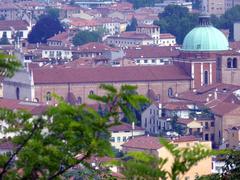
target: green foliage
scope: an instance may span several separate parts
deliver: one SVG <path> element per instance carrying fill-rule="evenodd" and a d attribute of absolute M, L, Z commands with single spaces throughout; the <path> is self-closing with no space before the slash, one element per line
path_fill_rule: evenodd
<path fill-rule="evenodd" d="M 12 77 L 17 70 L 21 67 L 21 63 L 17 60 L 16 60 L 14 56 L 9 55 L 1 53 L 0 54 L 0 75 L 6 77 Z"/>
<path fill-rule="evenodd" d="M 112 149 L 109 141 L 110 135 L 107 127 L 120 123 L 118 118 L 119 110 L 121 110 L 129 116 L 128 111 L 123 111 L 127 103 L 134 107 L 139 108 L 138 104 L 143 101 L 148 101 L 144 97 L 136 94 L 136 87 L 125 85 L 119 91 L 111 85 L 100 85 L 106 91 L 106 95 L 103 96 L 91 95 L 91 98 L 96 100 L 109 108 L 105 115 L 101 115 L 93 109 L 85 105 L 75 106 L 66 103 L 59 98 L 59 102 L 58 106 L 50 107 L 44 114 L 37 117 L 23 111 L 14 111 L 4 109 L 0 111 L 0 119 L 4 119 L 10 127 L 5 129 L 5 133 L 16 133 L 12 140 L 16 147 L 12 154 L 7 157 L 4 155 L 0 155 L 1 162 L 0 167 L 2 170 L 0 173 L 0 179 L 49 179 L 57 179 L 71 168 L 80 163 L 86 167 L 88 166 L 84 160 L 93 155 L 100 156 L 113 155 Z M 16 155 L 18 157 L 15 161 L 15 167 L 10 165 Z M 18 173 L 20 169 L 23 173 Z M 115 122 L 109 121 L 114 119 Z"/>
<path fill-rule="evenodd" d="M 50 7 L 49 7 L 46 8 L 47 15 L 48 15 L 53 18 L 56 19 L 60 18 L 59 17 L 59 12 L 60 14 L 59 9 Z"/>
<path fill-rule="evenodd" d="M 131 23 L 132 24 L 128 25 L 127 24 L 126 31 L 136 31 L 137 26 L 138 26 L 137 20 L 134 16 L 133 18 L 132 16 Z"/>
<path fill-rule="evenodd" d="M 137 9 L 143 7 L 153 7 L 155 4 L 155 0 L 126 0 L 129 2 L 133 4 L 134 9 Z"/>
<path fill-rule="evenodd" d="M 198 24 L 198 14 L 193 14 L 189 13 L 189 10 L 185 7 L 183 7 L 175 5 L 170 5 L 165 8 L 164 12 L 159 14 L 159 20 L 154 22 L 155 25 L 159 25 L 161 28 L 161 33 L 170 33 L 176 36 L 177 43 L 182 44 L 184 38 L 188 32 Z"/>
<path fill-rule="evenodd" d="M 173 155 L 174 160 L 170 171 L 166 171 L 166 169 L 164 169 L 164 165 L 167 163 L 168 159 L 159 158 L 154 155 L 149 154 L 144 152 L 131 152 L 127 154 L 119 161 L 114 161 L 109 164 L 114 164 L 122 167 L 122 172 L 126 177 L 128 179 L 140 179 L 144 180 L 157 179 L 161 178 L 162 179 L 168 179 L 168 177 L 173 180 L 176 180 L 178 176 L 182 175 L 189 171 L 196 163 L 204 159 L 213 155 L 219 154 L 218 152 L 211 150 L 207 147 L 198 144 L 190 148 L 177 148 L 174 144 L 170 142 L 165 139 L 161 138 L 160 142 L 170 153 L 172 157 Z"/>
<path fill-rule="evenodd" d="M 173 144 L 164 139 L 160 139 L 161 144 L 169 151 L 174 158 L 174 160 L 173 164 L 171 168 L 171 172 L 168 172 L 169 177 L 173 180 L 176 180 L 179 175 L 182 175 L 190 170 L 193 165 L 194 165 L 201 160 L 210 156 L 217 154 L 218 153 L 214 151 L 209 149 L 209 148 L 199 144 L 194 146 L 190 148 L 183 148 L 181 149 L 177 147 Z"/>
<path fill-rule="evenodd" d="M 163 167 L 167 161 L 167 159 L 162 159 L 150 154 L 143 152 L 129 152 L 120 160 L 122 161 L 113 161 L 109 164 L 114 164 L 119 166 L 122 168 L 122 172 L 128 180 L 129 179 L 133 179 L 152 180 L 158 180 L 159 178 L 164 179 L 166 179 L 167 173 L 163 168 Z"/>
<path fill-rule="evenodd" d="M 64 31 L 62 24 L 60 22 L 57 17 L 58 15 L 56 10 L 54 9 L 50 9 L 48 14 L 41 16 L 40 18 L 32 29 L 28 36 L 28 41 L 31 43 L 46 43 L 48 38 L 49 38 L 60 32 Z"/>
<path fill-rule="evenodd" d="M 176 132 L 180 135 L 185 135 L 185 130 L 181 125 L 177 123 L 178 119 L 179 118 L 175 115 L 171 120 L 171 124 L 172 130 Z"/>
<path fill-rule="evenodd" d="M 213 22 L 212 20 L 213 25 L 217 27 L 218 28 L 225 29 L 229 29 L 230 31 L 229 39 L 232 40 L 233 40 L 233 25 L 234 23 L 239 21 L 240 19 L 240 5 L 238 5 L 228 10 L 221 16 L 220 17 L 212 16 Z"/>
<path fill-rule="evenodd" d="M 79 31 L 73 38 L 73 44 L 76 46 L 82 45 L 90 42 L 97 42 L 101 41 L 101 34 L 99 32 L 95 31 Z"/>
<path fill-rule="evenodd" d="M 10 44 L 8 40 L 7 35 L 6 33 L 3 33 L 2 38 L 0 40 L 0 44 L 2 45 L 6 45 Z"/>

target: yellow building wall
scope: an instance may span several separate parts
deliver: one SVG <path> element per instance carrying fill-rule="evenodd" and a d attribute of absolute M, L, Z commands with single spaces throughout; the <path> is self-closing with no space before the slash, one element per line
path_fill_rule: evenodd
<path fill-rule="evenodd" d="M 200 161 L 195 165 L 186 173 L 185 174 L 180 176 L 179 179 L 180 180 L 195 180 L 197 176 L 201 176 L 211 174 L 212 164 L 212 158 L 210 157 L 211 158 L 207 158 Z M 174 161 L 174 159 L 173 157 L 168 150 L 164 147 L 163 147 L 158 150 L 159 157 L 164 159 L 167 158 L 168 160 L 164 167 L 167 171 L 171 171 L 171 167 Z M 198 143 L 200 143 L 197 141 L 190 141 L 192 142 L 187 142 L 173 143 L 175 144 L 180 148 L 188 148 L 192 147 Z M 199 142 L 208 148 L 211 148 L 211 142 L 209 141 L 205 141 L 207 142 Z M 170 180 L 170 178 L 168 179 Z"/>

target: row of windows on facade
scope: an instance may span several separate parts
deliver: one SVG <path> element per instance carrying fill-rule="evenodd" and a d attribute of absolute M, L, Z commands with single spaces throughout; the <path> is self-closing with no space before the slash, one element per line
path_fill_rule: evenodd
<path fill-rule="evenodd" d="M 46 97 L 46 101 L 51 101 L 52 100 L 52 96 L 51 92 L 47 92 L 46 95 L 45 99 Z M 19 100 L 20 98 L 20 89 L 18 86 L 16 89 L 16 99 Z M 82 103 L 82 99 L 83 98 L 79 97 L 78 96 L 77 101 L 80 105 Z M 94 91 L 91 90 L 89 93 L 90 95 L 95 93 L 94 92 Z M 39 99 L 37 98 L 34 99 L 36 100 L 34 101 L 39 102 Z"/>
<path fill-rule="evenodd" d="M 145 65 L 147 63 L 156 63 L 158 61 L 154 59 L 150 60 L 145 59 L 144 61 Z M 164 63 L 164 60 L 162 59 L 159 60 L 160 63 Z M 137 62 L 138 63 L 140 63 L 142 61 L 138 59 Z M 168 61 L 169 61 L 169 60 L 168 59 Z"/>
<path fill-rule="evenodd" d="M 46 99 L 46 101 L 51 101 L 52 99 L 52 97 L 51 92 L 47 92 L 45 97 Z M 16 89 L 16 99 L 18 99 L 19 101 L 20 97 L 20 90 L 18 86 Z M 168 90 L 168 96 L 171 97 L 173 96 L 173 90 L 174 89 L 170 88 Z M 82 103 L 82 99 L 83 98 L 79 97 L 78 96 L 77 101 L 80 105 Z M 92 89 L 90 92 L 89 90 L 89 95 L 94 94 L 94 92 Z M 36 97 L 36 101 L 38 102 L 39 101 Z"/>
<path fill-rule="evenodd" d="M 52 99 L 52 97 L 51 92 L 47 92 L 46 95 L 46 101 L 51 101 Z M 82 102 L 82 98 L 80 97 L 79 98 L 78 96 L 77 101 L 80 105 Z M 89 90 L 89 95 L 95 94 L 94 93 L 94 92 L 92 89 L 90 92 Z"/>
<path fill-rule="evenodd" d="M 112 142 L 126 142 L 130 137 L 123 136 L 121 139 L 121 137 L 117 137 L 115 138 L 116 137 L 111 137 L 110 140 Z"/>

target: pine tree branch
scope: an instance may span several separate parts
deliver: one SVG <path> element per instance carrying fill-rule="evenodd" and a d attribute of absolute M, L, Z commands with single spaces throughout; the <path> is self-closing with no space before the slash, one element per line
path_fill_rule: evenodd
<path fill-rule="evenodd" d="M 63 169 L 58 171 L 53 175 L 47 178 L 47 180 L 52 180 L 59 176 L 60 175 L 64 173 L 71 168 L 82 162 L 87 158 L 90 156 L 91 152 L 89 150 L 89 153 L 88 151 L 86 155 L 85 155 L 75 163 L 70 165 Z"/>
<path fill-rule="evenodd" d="M 38 128 L 38 124 L 40 123 L 41 119 L 37 119 L 39 120 L 34 124 L 34 128 L 32 129 L 30 134 L 29 135 L 23 142 L 19 147 L 18 145 L 18 147 L 14 153 L 10 156 L 8 160 L 3 166 L 2 170 L 0 174 L 0 180 L 2 180 L 5 173 L 7 173 L 7 169 L 13 159 L 24 147 L 30 139 L 31 139 L 35 132 Z"/>

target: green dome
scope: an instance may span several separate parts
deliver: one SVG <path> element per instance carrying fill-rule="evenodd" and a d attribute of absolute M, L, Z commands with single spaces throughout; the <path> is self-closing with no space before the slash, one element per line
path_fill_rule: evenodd
<path fill-rule="evenodd" d="M 183 51 L 221 51 L 228 50 L 229 48 L 229 44 L 227 39 L 223 33 L 214 27 L 210 25 L 208 26 L 202 26 L 196 27 L 188 33 L 184 39 L 183 45 L 182 48 Z"/>

